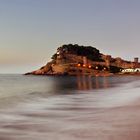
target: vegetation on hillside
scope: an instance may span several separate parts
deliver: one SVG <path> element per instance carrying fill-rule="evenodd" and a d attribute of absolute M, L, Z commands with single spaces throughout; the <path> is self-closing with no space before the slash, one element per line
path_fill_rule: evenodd
<path fill-rule="evenodd" d="M 110 66 L 110 72 L 113 73 L 119 73 L 120 72 L 122 68 L 120 67 L 114 66 Z"/>
<path fill-rule="evenodd" d="M 52 55 L 51 59 L 56 60 L 57 58 L 57 54 L 56 53 Z"/>
<path fill-rule="evenodd" d="M 58 51 L 61 51 L 66 52 L 71 54 L 75 54 L 79 56 L 85 56 L 89 59 L 93 61 L 102 61 L 100 51 L 97 49 L 91 46 L 81 46 L 77 44 L 72 45 L 74 44 L 67 44 L 69 45 L 64 45 L 58 48 Z M 52 57 L 52 59 L 55 59 L 57 55 L 55 53 Z"/>

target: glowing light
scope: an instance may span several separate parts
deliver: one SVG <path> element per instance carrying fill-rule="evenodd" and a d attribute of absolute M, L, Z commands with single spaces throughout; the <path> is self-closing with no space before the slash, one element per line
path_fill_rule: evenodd
<path fill-rule="evenodd" d="M 86 67 L 85 63 L 84 65 L 83 63 L 83 67 Z"/>
<path fill-rule="evenodd" d="M 98 69 L 98 66 L 96 66 L 96 69 Z"/>
<path fill-rule="evenodd" d="M 91 65 L 87 66 L 90 68 L 91 68 Z"/>
<path fill-rule="evenodd" d="M 78 67 L 82 66 L 80 65 L 82 64 L 77 64 Z"/>

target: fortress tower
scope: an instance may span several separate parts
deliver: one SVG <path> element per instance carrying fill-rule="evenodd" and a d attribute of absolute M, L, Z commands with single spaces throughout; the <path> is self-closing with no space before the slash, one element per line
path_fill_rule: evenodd
<path fill-rule="evenodd" d="M 138 57 L 135 57 L 134 60 L 135 63 L 138 63 L 139 59 Z"/>
<path fill-rule="evenodd" d="M 57 52 L 57 57 L 56 62 L 57 64 L 64 63 L 65 63 L 65 59 L 63 50 L 62 49 L 58 49 Z"/>
<path fill-rule="evenodd" d="M 88 64 L 88 62 L 87 57 L 84 56 L 83 59 L 83 63 L 86 67 Z"/>
<path fill-rule="evenodd" d="M 106 55 L 105 58 L 105 62 L 107 67 L 109 68 L 110 66 L 111 59 L 111 55 Z"/>
<path fill-rule="evenodd" d="M 136 57 L 134 59 L 134 68 L 137 68 L 138 67 L 139 59 L 140 58 Z"/>

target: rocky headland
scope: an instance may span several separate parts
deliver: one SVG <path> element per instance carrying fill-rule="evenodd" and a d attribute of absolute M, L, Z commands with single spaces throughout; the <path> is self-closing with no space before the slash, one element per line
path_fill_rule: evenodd
<path fill-rule="evenodd" d="M 76 44 L 75 45 L 71 44 L 67 44 L 69 45 L 64 45 L 58 48 L 56 52 L 52 57 L 50 62 L 49 62 L 44 66 L 39 69 L 32 72 L 26 73 L 26 75 L 31 75 L 29 74 L 36 75 L 82 75 L 101 76 L 107 76 L 115 74 L 127 74 L 127 72 L 123 72 L 125 73 L 121 72 L 126 69 L 133 69 L 136 71 L 131 73 L 132 74 L 139 74 L 140 63 L 138 62 L 138 58 L 134 58 L 134 61 L 128 61 L 124 60 L 121 58 L 120 57 L 114 58 L 110 55 L 101 54 L 99 50 L 91 46 L 80 46 Z"/>

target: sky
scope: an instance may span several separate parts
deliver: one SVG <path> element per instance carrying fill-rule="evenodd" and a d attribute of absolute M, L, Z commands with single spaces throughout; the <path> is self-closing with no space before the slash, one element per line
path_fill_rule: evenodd
<path fill-rule="evenodd" d="M 35 70 L 44 65 L 50 60 L 51 56 L 55 53 L 57 48 L 62 45 L 71 43 L 74 44 L 85 45 L 89 45 L 95 47 L 101 51 L 99 52 L 106 54 L 110 54 L 114 57 L 121 57 L 127 60 L 133 60 L 134 57 L 139 57 L 140 51 L 140 7 L 140 0 L 0 0 L 0 73 L 23 73 Z"/>

